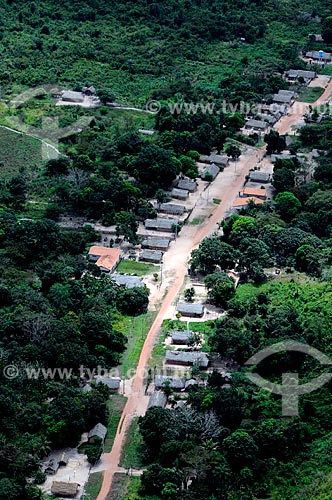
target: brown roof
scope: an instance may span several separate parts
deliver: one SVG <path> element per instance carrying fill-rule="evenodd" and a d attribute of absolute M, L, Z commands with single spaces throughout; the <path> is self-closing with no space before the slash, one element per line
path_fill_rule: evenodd
<path fill-rule="evenodd" d="M 121 251 L 120 253 L 120 250 L 118 255 L 103 256 L 99 258 L 96 262 L 96 264 L 98 267 L 102 267 L 111 271 L 112 271 L 114 267 L 117 263 L 119 259 Z"/>
<path fill-rule="evenodd" d="M 73 483 L 57 481 L 52 481 L 51 493 L 54 495 L 68 497 L 75 497 L 78 491 L 79 485 L 78 483 Z"/>
<path fill-rule="evenodd" d="M 266 192 L 265 188 L 256 188 L 246 187 L 243 189 L 243 193 L 244 195 L 255 196 L 265 196 L 266 198 Z"/>
<path fill-rule="evenodd" d="M 255 204 L 261 204 L 265 201 L 255 197 L 246 197 L 248 198 L 243 197 L 241 198 L 236 198 L 233 203 L 232 206 L 235 207 L 239 207 L 246 206 L 249 202 L 250 200 L 254 201 Z"/>
<path fill-rule="evenodd" d="M 100 246 L 92 246 L 89 251 L 89 255 L 103 256 L 118 255 L 119 257 L 120 253 L 120 250 L 116 248 L 111 248 Z"/>
<path fill-rule="evenodd" d="M 96 255 L 100 258 L 95 262 L 98 267 L 102 267 L 106 269 L 112 270 L 119 260 L 121 255 L 121 250 L 117 248 L 110 248 L 99 246 L 92 246 L 89 251 L 89 255 Z"/>

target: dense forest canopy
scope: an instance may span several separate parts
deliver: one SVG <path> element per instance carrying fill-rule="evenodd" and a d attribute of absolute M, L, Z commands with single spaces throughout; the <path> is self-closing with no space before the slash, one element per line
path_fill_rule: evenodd
<path fill-rule="evenodd" d="M 121 289 L 86 259 L 87 249 L 100 238 L 90 225 L 76 230 L 63 230 L 58 223 L 62 215 L 116 226 L 116 235 L 130 245 L 139 245 L 138 223 L 158 215 L 150 200 L 168 201 L 167 190 L 179 173 L 195 180 L 198 175 L 197 158 L 214 150 L 237 160 L 244 149 L 264 144 L 258 134 L 243 136 L 240 130 L 246 121 L 242 112 L 223 111 L 219 114 L 171 113 L 166 101 L 214 102 L 220 110 L 223 99 L 230 103 L 271 101 L 272 94 L 290 85 L 281 76 L 286 68 L 306 69 L 300 50 L 323 48 L 307 38 L 309 33 L 323 33 L 324 51 L 332 50 L 331 2 L 271 0 L 181 0 L 155 1 L 59 0 L 56 5 L 46 0 L 6 0 L 0 4 L 1 96 L 0 125 L 11 126 L 15 117 L 25 126 L 42 128 L 42 117 L 58 117 L 63 128 L 88 115 L 90 124 L 79 134 L 61 139 L 59 158 L 41 160 L 41 144 L 35 138 L 14 135 L 1 127 L 0 143 L 0 500 L 36 500 L 43 497 L 37 486 L 45 479 L 38 466 L 51 448 L 77 446 L 81 435 L 98 422 L 107 423 L 109 391 L 102 384 L 85 394 L 79 366 L 112 368 L 120 363 L 128 337 L 117 327 L 122 320 L 148 310 L 148 289 Z M 306 342 L 331 356 L 332 206 L 332 118 L 317 114 L 302 127 L 291 147 L 291 153 L 309 155 L 315 147 L 319 155 L 309 179 L 301 178 L 303 164 L 297 159 L 276 161 L 272 181 L 276 197 L 262 206 L 248 205 L 246 210 L 220 222 L 221 232 L 203 240 L 190 256 L 190 272 L 204 282 L 210 303 L 227 311 L 223 318 L 208 323 L 205 350 L 243 362 L 260 349 L 286 338 Z M 145 445 L 143 474 L 138 495 L 145 499 L 179 500 L 330 499 L 331 475 L 331 383 L 301 400 L 299 417 L 281 419 L 279 398 L 253 387 L 241 371 L 227 380 L 215 371 L 206 377 L 194 367 L 203 384 L 190 392 L 189 406 L 181 409 L 151 409 L 140 421 L 140 432 Z M 71 106 L 57 107 L 47 93 L 11 107 L 9 103 L 25 89 L 50 84 L 81 91 L 83 85 L 94 85 L 103 105 L 89 110 Z M 320 367 L 298 355 L 278 357 L 260 367 L 266 377 L 277 381 L 281 370 L 295 369 L 307 381 L 322 372 Z M 161 102 L 157 115 L 112 110 L 106 105 L 110 100 L 142 107 L 152 98 Z M 56 374 L 52 380 L 25 376 L 28 369 L 73 368 L 72 377 L 65 381 Z M 268 153 L 284 151 L 287 140 L 274 131 L 264 137 Z M 3 371 L 5 365 L 17 364 L 22 376 L 11 380 Z M 270 280 L 269 268 L 281 266 L 285 281 Z M 242 276 L 238 290 L 226 272 L 235 268 Z M 99 446 L 90 451 L 89 461 L 94 464 L 101 451 Z M 138 133 L 138 128 L 155 128 L 151 138 Z"/>

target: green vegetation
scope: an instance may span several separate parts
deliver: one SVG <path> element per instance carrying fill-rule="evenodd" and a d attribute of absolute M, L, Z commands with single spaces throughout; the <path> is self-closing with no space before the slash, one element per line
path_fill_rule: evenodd
<path fill-rule="evenodd" d="M 134 274 L 138 276 L 146 276 L 147 274 L 151 274 L 159 270 L 159 266 L 152 264 L 141 262 L 130 260 L 124 260 L 120 262 L 117 268 L 117 272 L 125 274 Z"/>
<path fill-rule="evenodd" d="M 127 469 L 134 468 L 139 469 L 143 466 L 142 459 L 143 446 L 143 442 L 140 432 L 139 434 L 138 418 L 134 418 L 130 426 L 125 439 L 125 443 L 122 450 L 120 461 L 120 466 Z"/>
<path fill-rule="evenodd" d="M 301 92 L 299 96 L 299 100 L 303 102 L 313 103 L 314 102 L 323 94 L 324 90 L 324 88 L 318 87 L 305 87 Z"/>
<path fill-rule="evenodd" d="M 95 472 L 97 473 L 92 473 L 89 475 L 89 479 L 85 489 L 85 494 L 82 499 L 83 500 L 96 500 L 97 497 L 101 487 L 103 479 L 103 472 Z"/>
<path fill-rule="evenodd" d="M 109 453 L 111 451 L 116 433 L 127 398 L 119 394 L 113 394 L 107 403 L 108 415 L 107 434 L 104 445 L 104 449 L 105 453 Z"/>
<path fill-rule="evenodd" d="M 22 169 L 26 170 L 32 181 L 38 174 L 44 162 L 43 162 L 41 153 L 42 149 L 42 145 L 40 141 L 31 137 L 16 133 L 0 126 L 0 171 L 1 179 L 10 179 L 18 175 Z"/>
<path fill-rule="evenodd" d="M 116 329 L 126 335 L 127 341 L 126 348 L 121 357 L 121 363 L 118 367 L 123 378 L 130 378 L 133 376 L 133 372 L 137 365 L 142 347 L 144 343 L 146 336 L 155 318 L 155 312 L 148 312 L 145 314 L 134 317 L 122 316 L 118 317 L 114 322 Z"/>

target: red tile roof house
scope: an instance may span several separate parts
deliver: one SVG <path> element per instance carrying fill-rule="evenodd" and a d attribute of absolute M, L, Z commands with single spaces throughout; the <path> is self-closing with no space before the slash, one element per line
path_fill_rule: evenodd
<path fill-rule="evenodd" d="M 112 272 L 115 270 L 121 259 L 121 255 L 122 253 L 120 249 L 116 248 L 110 248 L 99 246 L 92 246 L 89 251 L 89 260 L 96 263 L 96 264 L 102 271 L 107 272 Z"/>

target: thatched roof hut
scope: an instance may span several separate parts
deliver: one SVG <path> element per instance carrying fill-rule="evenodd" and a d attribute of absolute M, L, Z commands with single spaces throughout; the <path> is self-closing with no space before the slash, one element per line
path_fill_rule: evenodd
<path fill-rule="evenodd" d="M 75 483 L 64 482 L 60 481 L 53 481 L 52 485 L 51 490 L 52 495 L 63 497 L 75 497 L 77 493 L 79 488 L 79 484 L 75 482 Z"/>

